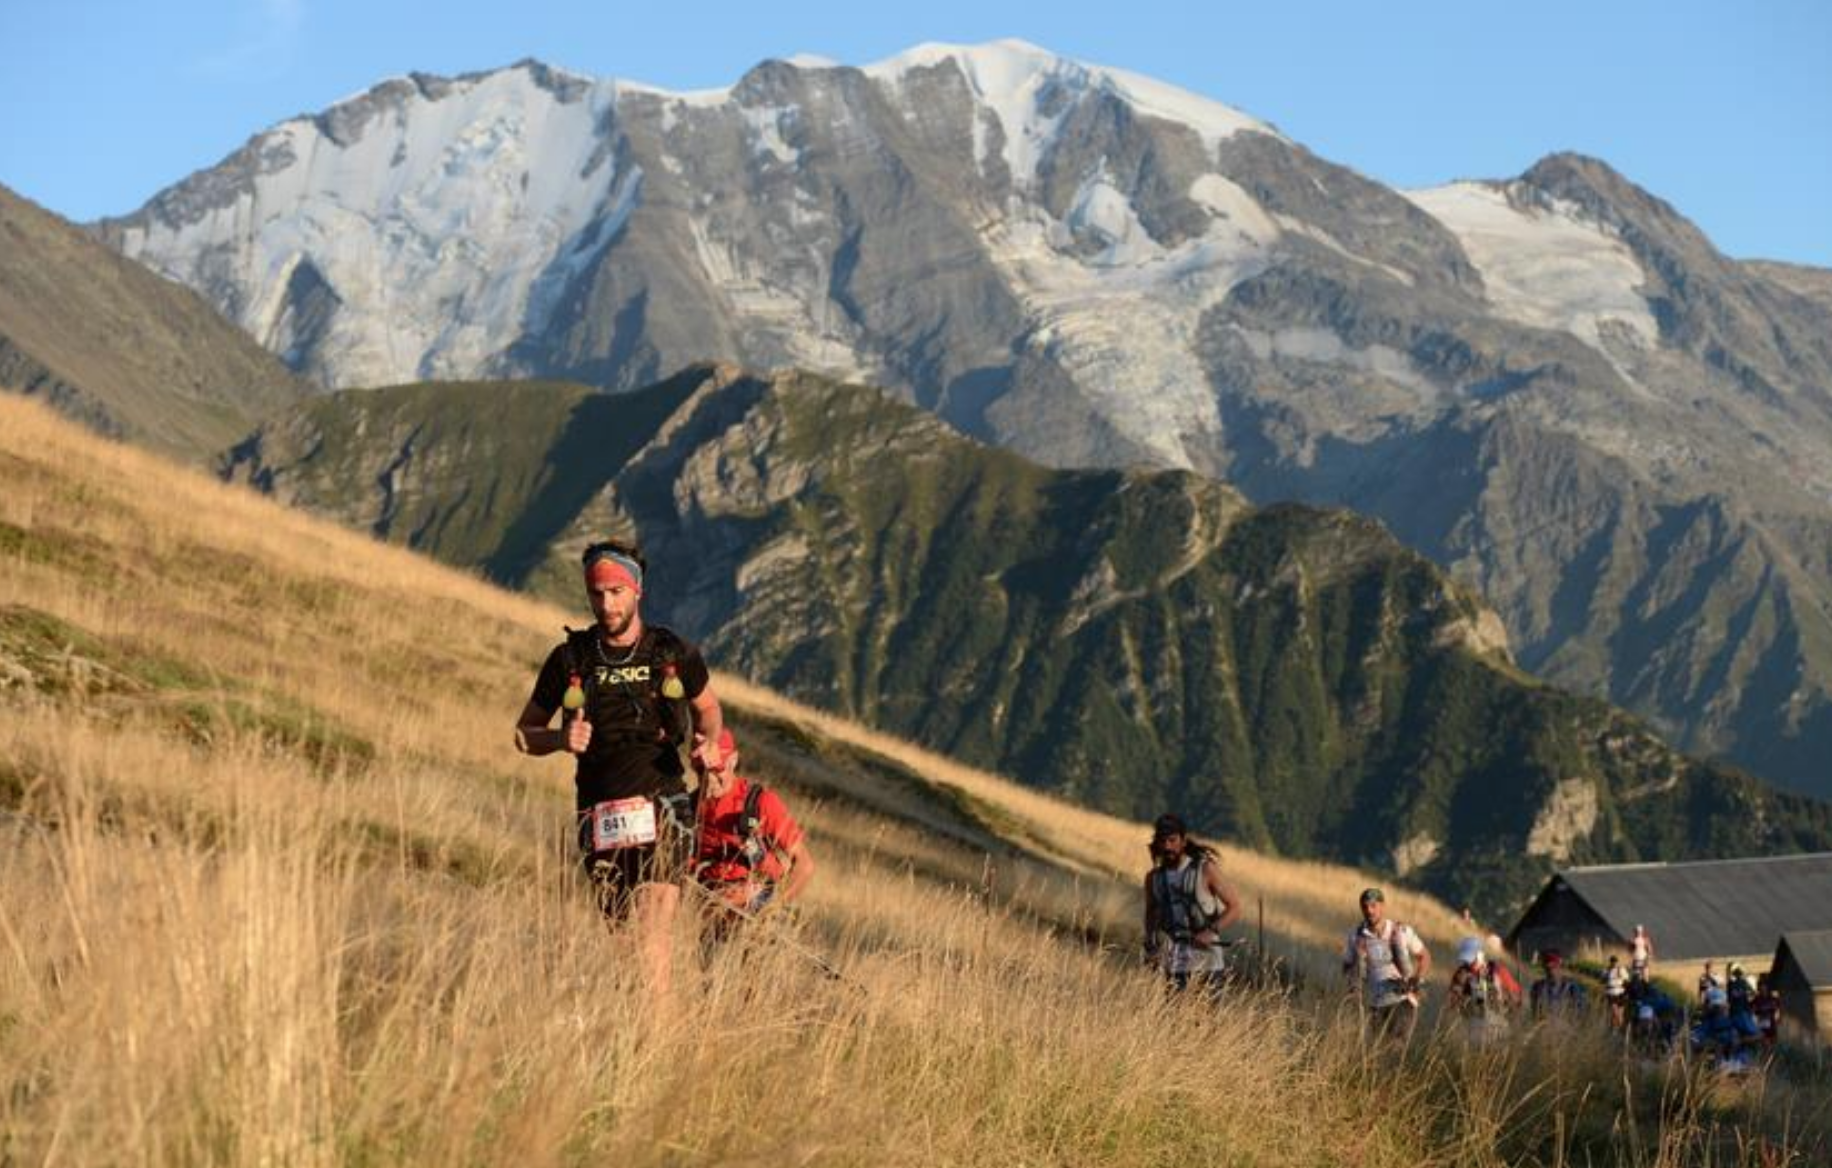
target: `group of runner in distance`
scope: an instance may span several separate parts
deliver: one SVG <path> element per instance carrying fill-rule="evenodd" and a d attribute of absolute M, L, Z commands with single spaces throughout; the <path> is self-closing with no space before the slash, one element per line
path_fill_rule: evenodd
<path fill-rule="evenodd" d="M 671 979 L 671 934 L 685 895 L 704 913 L 706 935 L 719 939 L 800 896 L 816 870 L 804 833 L 778 794 L 737 773 L 741 757 L 698 649 L 665 627 L 644 623 L 641 608 L 647 562 L 635 544 L 613 540 L 590 544 L 582 554 L 583 583 L 595 622 L 553 648 L 542 667 L 516 725 L 517 748 L 530 756 L 564 752 L 574 757 L 579 857 L 607 919 L 631 923 L 651 990 L 666 991 Z M 1174 990 L 1219 997 L 1230 980 L 1227 932 L 1242 916 L 1242 898 L 1222 872 L 1218 853 L 1195 840 L 1179 815 L 1158 818 L 1150 842 L 1152 865 L 1143 885 L 1145 959 Z M 1342 951 L 1342 974 L 1360 999 L 1371 1033 L 1404 1041 L 1413 1035 L 1433 957 L 1416 930 L 1388 915 L 1384 891 L 1368 887 L 1359 897 L 1360 916 Z M 1583 1016 L 1590 995 L 1557 952 L 1541 954 L 1542 974 L 1526 992 L 1498 956 L 1498 939 L 1473 934 L 1461 940 L 1449 984 L 1449 1004 L 1477 1035 L 1499 1035 L 1523 1007 L 1539 1018 Z M 1676 1008 L 1649 978 L 1653 942 L 1638 925 L 1626 970 L 1614 956 L 1600 978 L 1610 1026 L 1647 1045 L 1673 1040 Z M 1729 984 L 1718 983 L 1707 964 L 1692 1043 L 1737 1052 L 1774 1039 L 1774 996 L 1766 986 L 1752 990 L 1735 966 Z M 690 789 L 682 749 L 698 780 Z"/>

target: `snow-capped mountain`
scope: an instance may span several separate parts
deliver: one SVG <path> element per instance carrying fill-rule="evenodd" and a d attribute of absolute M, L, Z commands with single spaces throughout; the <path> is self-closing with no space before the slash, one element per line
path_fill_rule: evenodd
<path fill-rule="evenodd" d="M 1400 193 L 1316 156 L 1251 116 L 1149 79 L 1005 42 L 972 47 L 924 46 L 863 69 L 806 59 L 763 63 L 726 90 L 681 94 L 529 64 L 453 79 L 413 75 L 260 135 L 236 155 L 100 229 L 120 250 L 196 288 L 294 367 L 331 386 L 479 376 L 561 376 L 610 387 L 635 387 L 698 358 L 798 367 L 890 385 L 969 432 L 1057 464 L 1187 465 L 1236 483 L 1257 499 L 1293 497 L 1362 507 L 1485 590 L 1504 616 L 1524 663 L 1651 715 L 1695 749 L 1723 750 L 1787 783 L 1831 791 L 1832 615 L 1832 309 L 1767 269 L 1728 260 L 1672 209 L 1593 160 L 1556 155 L 1515 179 Z"/>
<path fill-rule="evenodd" d="M 276 126 L 217 169 L 160 195 L 144 212 L 111 226 L 122 251 L 207 292 L 256 338 L 329 385 L 562 371 L 621 386 L 643 382 L 687 360 L 709 355 L 807 367 L 911 387 L 939 399 L 973 389 L 975 371 L 1010 364 L 1014 329 L 1041 360 L 1073 370 L 1140 454 L 1183 463 L 1182 433 L 1219 425 L 1188 340 L 1204 307 L 1266 262 L 1283 227 L 1213 165 L 1215 151 L 1242 130 L 1271 136 L 1269 127 L 1226 107 L 1124 71 L 1085 66 L 1012 41 L 973 48 L 925 46 L 865 69 L 766 63 L 729 90 L 676 94 L 620 81 L 589 81 L 532 63 L 452 81 L 421 77 L 390 81 L 321 115 Z M 1168 164 L 1191 172 L 1185 189 L 1139 190 L 1141 177 Z M 1110 359 L 1117 338 L 1145 342 L 1160 356 L 1148 364 Z M 950 314 L 993 308 L 1005 329 L 951 327 Z M 898 335 L 912 325 L 937 334 L 915 347 Z M 874 219 L 914 219 L 901 229 Z"/>

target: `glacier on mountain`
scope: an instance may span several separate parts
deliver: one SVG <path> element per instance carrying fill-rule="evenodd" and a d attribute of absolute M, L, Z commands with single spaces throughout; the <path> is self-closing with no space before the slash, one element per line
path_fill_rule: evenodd
<path fill-rule="evenodd" d="M 675 93 L 624 80 L 593 80 L 530 63 L 455 80 L 394 80 L 318 116 L 284 123 L 250 147 L 266 161 L 237 193 L 188 216 L 145 212 L 125 224 L 118 245 L 172 277 L 202 288 L 257 337 L 339 385 L 516 373 L 515 346 L 545 329 L 645 201 L 645 163 L 689 189 L 698 175 L 686 150 L 704 146 L 709 119 L 731 119 L 761 176 L 776 167 L 787 177 L 758 209 L 786 221 L 765 231 L 770 250 L 711 211 L 705 194 L 687 199 L 681 217 L 686 255 L 743 336 L 766 339 L 780 358 L 840 376 L 895 381 L 898 374 L 831 291 L 841 259 L 811 239 L 837 240 L 846 230 L 810 185 L 819 175 L 804 156 L 808 111 L 766 85 Z M 1005 191 L 977 212 L 983 256 L 1029 320 L 1012 349 L 1053 362 L 1137 452 L 1171 465 L 1200 465 L 1222 422 L 1196 339 L 1204 317 L 1242 281 L 1265 271 L 1290 235 L 1411 286 L 1414 273 L 1360 252 L 1311 219 L 1265 201 L 1217 168 L 1219 145 L 1243 131 L 1277 137 L 1270 127 L 1223 105 L 1139 75 L 1065 59 L 1018 40 L 976 46 L 925 44 L 855 72 L 821 61 L 778 62 L 817 85 L 860 73 L 909 119 L 932 115 L 923 81 L 936 70 L 956 69 L 972 97 L 963 126 L 983 180 Z M 1463 183 L 1407 195 L 1460 240 L 1497 311 L 1523 323 L 1567 331 L 1602 349 L 1607 327 L 1653 345 L 1658 332 L 1639 288 L 1640 270 L 1620 242 L 1567 208 L 1517 204 L 1494 185 Z M 1195 133 L 1202 155 L 1177 195 L 1204 215 L 1199 229 L 1161 238 L 1111 157 L 1089 158 L 1067 198 L 1052 211 L 1043 173 L 1078 102 L 1103 98 Z M 339 305 L 323 337 L 299 337 L 294 291 L 304 264 Z M 1337 343 L 1336 355 L 1396 384 L 1423 385 L 1401 356 L 1356 354 Z M 1259 338 L 1243 329 L 1244 340 L 1286 357 L 1331 346 L 1300 331 Z"/>
<path fill-rule="evenodd" d="M 338 143 L 319 119 L 296 118 L 263 136 L 262 147 L 289 152 L 293 164 L 256 177 L 241 197 L 184 222 L 149 216 L 123 230 L 121 248 L 169 276 L 215 295 L 246 330 L 273 348 L 292 272 L 308 260 L 344 304 L 359 307 L 340 318 L 316 362 L 344 385 L 473 376 L 493 368 L 506 340 L 542 317 L 559 274 L 586 264 L 620 224 L 639 195 L 640 173 L 623 173 L 599 153 L 599 123 L 610 111 L 601 87 L 584 99 L 564 100 L 517 70 L 487 75 L 434 101 L 415 95 L 366 122 L 353 141 Z"/>
<path fill-rule="evenodd" d="M 285 122 L 250 147 L 291 161 L 253 175 L 236 196 L 191 217 L 146 213 L 125 222 L 118 246 L 164 273 L 205 290 L 253 335 L 292 357 L 300 347 L 288 301 L 298 269 L 307 263 L 341 308 L 309 356 L 312 372 L 336 385 L 515 373 L 509 353 L 520 339 L 544 327 L 573 284 L 626 225 L 645 195 L 642 164 L 618 157 L 634 100 L 659 109 L 657 166 L 682 182 L 688 169 L 672 147 L 688 116 L 734 116 L 758 166 L 802 167 L 794 105 L 760 103 L 737 87 L 678 94 L 623 80 L 598 81 L 530 64 L 450 81 L 392 80 L 319 116 Z M 966 128 L 982 167 L 990 163 L 995 133 L 1011 187 L 981 230 L 1014 295 L 1040 313 L 1029 338 L 1126 415 L 1120 428 L 1164 461 L 1186 464 L 1182 432 L 1218 425 L 1188 340 L 1204 307 L 1253 269 L 1281 230 L 1242 189 L 1215 173 L 1198 175 L 1188 193 L 1213 219 L 1203 236 L 1168 249 L 1151 235 L 1127 193 L 1105 169 L 1090 173 L 1060 220 L 1036 203 L 1037 171 L 1079 96 L 1100 92 L 1131 103 L 1141 115 L 1182 122 L 1210 149 L 1233 132 L 1271 128 L 1224 106 L 1137 75 L 1063 59 L 1020 41 L 975 46 L 924 45 L 861 70 L 896 103 L 919 70 L 957 66 L 978 102 Z M 701 213 L 688 215 L 691 256 L 745 327 L 775 338 L 785 355 L 840 376 L 883 376 L 887 369 L 829 307 L 826 287 L 786 285 Z M 799 186 L 786 207 L 795 228 L 823 214 Z M 1151 357 L 1141 361 L 1125 356 L 1129 339 L 1151 338 Z M 803 58 L 797 68 L 817 75 L 841 68 Z M 830 280 L 830 263 L 807 265 Z"/>
<path fill-rule="evenodd" d="M 1607 322 L 1619 322 L 1647 348 L 1657 344 L 1660 332 L 1643 292 L 1644 274 L 1626 245 L 1570 206 L 1516 205 L 1503 185 L 1463 182 L 1404 193 L 1454 232 L 1480 274 L 1495 310 L 1524 324 L 1569 332 L 1605 351 L 1603 335 Z"/>

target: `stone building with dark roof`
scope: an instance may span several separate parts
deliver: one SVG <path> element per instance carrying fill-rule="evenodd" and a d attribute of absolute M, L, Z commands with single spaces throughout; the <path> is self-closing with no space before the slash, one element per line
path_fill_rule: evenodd
<path fill-rule="evenodd" d="M 1656 965 L 1695 965 L 1704 961 L 1742 960 L 1755 969 L 1767 962 L 1783 933 L 1832 930 L 1832 852 L 1805 855 L 1679 863 L 1654 863 L 1573 868 L 1555 874 L 1506 937 L 1507 946 L 1529 961 L 1547 950 L 1600 959 L 1609 953 L 1626 954 L 1636 926 L 1645 925 L 1654 942 Z"/>
<path fill-rule="evenodd" d="M 1784 1017 L 1793 1024 L 1825 1041 L 1832 1042 L 1832 929 L 1812 931 L 1792 931 L 1783 934 L 1776 948 L 1772 964 L 1772 983 L 1781 997 Z"/>

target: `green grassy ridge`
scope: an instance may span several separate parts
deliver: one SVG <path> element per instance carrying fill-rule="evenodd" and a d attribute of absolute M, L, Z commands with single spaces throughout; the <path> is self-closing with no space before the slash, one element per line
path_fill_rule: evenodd
<path fill-rule="evenodd" d="M 637 393 L 612 397 L 571 382 L 442 382 L 353 390 L 317 398 L 272 420 L 219 458 L 218 473 L 359 521 L 374 534 L 452 563 L 475 566 L 496 582 L 522 587 L 559 530 L 625 463 L 696 384 L 689 376 Z M 384 488 L 369 461 L 379 447 L 390 451 Z M 284 481 L 276 483 L 270 469 L 277 460 L 287 465 Z"/>
<path fill-rule="evenodd" d="M 277 444 L 295 457 L 286 489 L 308 494 L 330 508 L 368 508 L 368 525 L 374 533 L 455 562 L 483 563 L 499 554 L 527 500 L 548 485 L 547 454 L 562 439 L 569 419 L 591 392 L 584 387 L 555 382 L 502 386 L 476 383 L 435 383 L 350 392 L 313 400 L 271 422 L 224 456 L 218 469 L 235 478 L 266 448 Z M 401 481 L 386 498 L 377 499 L 378 476 L 359 465 L 359 453 L 373 441 L 391 444 L 394 454 L 391 476 Z"/>
<path fill-rule="evenodd" d="M 651 555 L 650 616 L 702 638 L 717 659 L 777 689 L 1107 811 L 1143 819 L 1177 806 L 1203 829 L 1286 855 L 1395 868 L 1441 895 L 1499 913 L 1519 904 L 1557 863 L 1690 858 L 1832 846 L 1832 816 L 1825 805 L 1775 792 L 1739 772 L 1677 756 L 1643 725 L 1603 704 L 1554 691 L 1469 641 L 1481 602 L 1368 518 L 1295 504 L 1252 509 L 1229 487 L 1184 471 L 1053 471 L 959 437 L 933 418 L 873 390 L 795 372 L 761 378 L 702 368 L 619 402 L 617 438 L 598 437 L 603 456 L 551 447 L 549 477 L 598 476 L 588 504 L 541 520 L 556 535 L 523 580 L 576 605 L 569 547 L 604 523 L 640 534 Z M 329 398 L 314 409 L 389 409 L 405 424 L 475 407 L 496 420 L 520 415 L 501 403 L 524 394 L 553 400 L 527 414 L 552 418 L 577 397 L 550 387 L 470 387 L 454 398 L 426 385 Z M 1589 825 L 1528 851 L 1549 800 L 1581 779 L 1595 795 Z M 385 452 L 354 437 L 342 452 L 320 445 L 311 459 L 356 467 L 339 484 L 363 481 Z M 765 581 L 737 582 L 753 556 L 790 545 Z M 476 567 L 453 550 L 488 545 L 495 534 L 463 544 L 444 538 L 426 549 Z M 301 493 L 299 501 L 348 519 L 347 500 Z M 488 432 L 484 424 L 439 422 L 446 431 Z M 534 483 L 521 471 L 489 481 Z"/>
<path fill-rule="evenodd" d="M 1526 895 L 1552 866 L 1550 858 L 1520 863 L 1528 822 L 1560 780 L 1590 779 L 1600 794 L 1596 829 L 1570 842 L 1569 859 L 1603 861 L 1827 846 L 1832 830 L 1825 805 L 1773 792 L 1744 774 L 1686 760 L 1661 746 L 1646 727 L 1597 703 L 1530 682 L 1504 662 L 1477 657 L 1450 630 L 1479 616 L 1479 603 L 1369 520 L 1292 505 L 1250 512 L 1226 489 L 1188 474 L 1046 474 L 1021 495 L 986 486 L 1013 476 L 992 453 L 957 440 L 910 472 L 882 459 L 835 469 L 823 512 L 857 498 L 923 499 L 940 520 L 920 543 L 933 554 L 909 567 L 921 582 L 900 612 L 878 600 L 879 637 L 893 646 L 900 692 L 859 696 L 889 727 L 1016 774 L 1049 775 L 1066 795 L 1140 818 L 1172 803 L 1260 848 L 1381 864 L 1394 843 L 1422 832 L 1446 843 L 1420 874 L 1429 888 L 1494 904 Z M 855 508 L 831 537 L 834 556 L 853 543 L 852 564 L 881 564 L 899 539 L 908 503 L 887 522 L 883 508 Z M 1068 637 L 1061 636 L 1076 583 L 1105 567 L 1099 591 L 1119 599 Z M 808 389 L 801 416 L 821 420 L 846 410 L 833 390 Z M 1191 565 L 1178 564 L 1202 515 L 1222 541 Z M 1009 694 L 1019 701 L 1001 741 L 985 711 Z M 881 577 L 854 580 L 853 595 L 889 598 L 898 583 Z M 1681 777 L 1672 794 L 1625 799 L 1670 773 Z M 997 578 L 998 603 L 987 603 L 974 585 Z M 880 427 L 894 428 L 897 409 L 873 405 Z M 1608 737 L 1638 745 L 1634 750 L 1603 750 Z M 768 681 L 802 693 L 794 679 L 772 673 Z M 1021 695 L 997 687 L 1021 677 Z"/>

